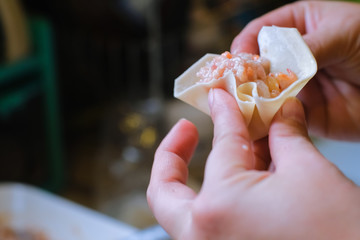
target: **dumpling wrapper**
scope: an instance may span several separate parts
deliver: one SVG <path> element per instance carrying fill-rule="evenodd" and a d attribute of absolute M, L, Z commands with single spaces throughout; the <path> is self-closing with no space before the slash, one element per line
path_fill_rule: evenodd
<path fill-rule="evenodd" d="M 270 72 L 285 72 L 288 68 L 297 75 L 298 79 L 274 98 L 265 98 L 258 95 L 257 86 L 255 82 L 244 83 L 237 87 L 235 78 L 231 70 L 221 78 L 212 80 L 208 82 L 199 82 L 200 78 L 195 75 L 208 61 L 219 55 L 213 54 L 207 54 L 195 63 L 175 80 L 174 93 L 175 97 L 191 105 L 209 115 L 210 113 L 208 103 L 208 93 L 210 89 L 218 87 L 224 89 L 234 96 L 245 119 L 252 140 L 256 140 L 261 138 L 267 136 L 272 119 L 287 98 L 296 96 L 299 92 L 315 74 L 317 70 L 317 64 L 315 59 L 302 37 L 296 28 L 287 28 L 272 26 L 266 26 L 261 29 L 258 35 L 258 42 L 261 57 L 267 58 L 270 62 Z"/>

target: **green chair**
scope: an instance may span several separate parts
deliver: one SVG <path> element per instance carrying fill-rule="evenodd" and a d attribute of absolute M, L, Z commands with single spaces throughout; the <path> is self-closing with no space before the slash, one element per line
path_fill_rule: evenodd
<path fill-rule="evenodd" d="M 50 25 L 45 19 L 39 18 L 31 18 L 29 21 L 29 32 L 31 36 L 32 50 L 29 56 L 20 60 L 6 64 L 0 65 L 0 117 L 5 118 L 9 116 L 18 109 L 31 98 L 38 94 L 43 94 L 45 115 L 47 149 L 49 178 L 46 182 L 43 187 L 50 191 L 58 191 L 62 186 L 64 181 L 61 130 L 59 119 L 59 111 L 54 58 L 52 33 Z"/>

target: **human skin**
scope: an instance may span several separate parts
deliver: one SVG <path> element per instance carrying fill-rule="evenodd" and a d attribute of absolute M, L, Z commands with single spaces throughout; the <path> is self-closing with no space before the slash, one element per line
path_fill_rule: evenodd
<path fill-rule="evenodd" d="M 163 140 L 156 152 L 150 181 L 147 194 L 149 204 L 157 220 L 174 239 L 228 239 L 305 240 L 360 239 L 360 189 L 340 172 L 335 166 L 322 156 L 309 139 L 304 110 L 300 102 L 293 98 L 287 100 L 272 122 L 268 138 L 257 142 L 251 142 L 244 120 L 234 99 L 222 89 L 212 89 L 209 94 L 209 103 L 214 124 L 214 134 L 213 147 L 206 164 L 202 189 L 197 193 L 187 186 L 188 166 L 198 140 L 198 134 L 194 125 L 186 120 L 180 120 Z M 359 121 L 360 117 L 360 75 L 359 4 L 331 2 L 297 2 L 274 11 L 251 22 L 238 36 L 232 44 L 232 52 L 240 51 L 257 53 L 256 36 L 263 25 L 275 25 L 289 27 L 297 27 L 314 54 L 319 66 L 319 73 L 303 90 L 300 96 L 306 108 L 306 115 L 312 134 L 340 139 L 356 140 L 360 139 Z M 271 159 L 273 166 L 269 172 L 268 164 Z"/>
<path fill-rule="evenodd" d="M 158 221 L 169 234 L 175 239 L 199 240 L 206 239 L 264 239 L 268 240 L 311 239 L 321 240 L 360 239 L 360 189 L 343 175 L 335 166 L 322 156 L 311 142 L 307 134 L 304 112 L 300 101 L 294 98 L 289 99 L 275 117 L 271 126 L 269 136 L 269 147 L 274 169 L 270 171 L 258 166 L 265 166 L 259 163 L 270 157 L 265 149 L 255 148 L 251 141 L 241 113 L 234 99 L 222 89 L 213 89 L 209 94 L 211 114 L 214 124 L 213 148 L 207 160 L 202 188 L 198 194 L 185 185 L 188 175 L 188 165 L 198 140 L 198 134 L 194 125 L 186 120 L 180 120 L 163 140 L 156 152 L 150 182 L 147 193 L 149 205 Z"/>
<path fill-rule="evenodd" d="M 317 74 L 299 94 L 299 98 L 304 104 L 310 132 L 312 135 L 342 140 L 360 140 L 360 43 L 360 3 L 315 1 L 301 1 L 292 4 L 286 5 L 254 20 L 247 25 L 234 40 L 231 47 L 232 52 L 258 53 L 257 36 L 262 26 L 273 25 L 284 27 L 293 27 L 297 28 L 312 51 L 318 63 L 319 70 Z"/>

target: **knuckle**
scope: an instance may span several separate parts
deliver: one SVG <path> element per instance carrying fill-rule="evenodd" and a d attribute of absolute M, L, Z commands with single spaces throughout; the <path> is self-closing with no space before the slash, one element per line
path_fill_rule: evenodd
<path fill-rule="evenodd" d="M 151 209 L 153 209 L 154 197 L 154 190 L 152 185 L 150 184 L 152 183 L 150 183 L 146 191 L 146 197 L 148 204 Z"/>
<path fill-rule="evenodd" d="M 223 142 L 240 144 L 241 145 L 249 145 L 249 135 L 242 132 L 238 132 L 234 131 L 235 132 L 222 132 L 222 133 L 215 136 L 214 137 L 213 141 L 213 145 L 222 143 Z"/>
<path fill-rule="evenodd" d="M 199 199 L 199 201 L 195 201 L 194 206 L 193 204 L 192 215 L 193 223 L 200 229 L 206 231 L 212 230 L 213 232 L 214 228 L 215 228 L 220 226 L 223 219 L 224 211 L 221 206 L 213 204 L 210 202 Z"/>

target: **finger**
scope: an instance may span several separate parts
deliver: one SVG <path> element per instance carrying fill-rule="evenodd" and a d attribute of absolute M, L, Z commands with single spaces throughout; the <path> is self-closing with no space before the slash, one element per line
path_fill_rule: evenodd
<path fill-rule="evenodd" d="M 360 21 L 358 8 L 359 4 L 348 2 L 315 2 L 309 1 L 305 10 L 307 25 L 306 34 L 303 35 L 305 41 L 310 48 L 317 61 L 319 69 L 331 65 L 338 65 L 335 63 L 342 63 L 348 59 L 355 52 L 354 49 L 357 49 L 359 45 L 357 40 L 358 38 L 360 28 L 358 22 Z M 347 13 L 347 18 L 339 19 L 333 24 L 329 24 L 329 18 L 331 21 L 331 16 L 337 13 L 340 8 L 345 10 Z M 353 78 L 352 77 L 348 78 L 345 70 L 345 74 L 342 77 L 348 80 Z M 352 19 L 354 21 L 348 21 L 348 19 Z M 333 71 L 329 68 L 329 72 Z"/>
<path fill-rule="evenodd" d="M 186 215 L 189 202 L 196 196 L 195 192 L 185 185 L 188 175 L 188 170 L 187 166 L 198 142 L 198 134 L 194 125 L 190 122 L 186 120 L 180 120 L 164 139 L 156 151 L 149 185 L 147 193 L 148 202 L 156 218 L 163 227 L 173 236 L 177 236 L 177 231 L 181 231 L 181 222 L 187 221 Z"/>
<path fill-rule="evenodd" d="M 248 130 L 238 106 L 234 98 L 222 89 L 212 89 L 209 93 L 209 103 L 211 112 L 211 116 L 214 124 L 214 131 L 213 148 L 207 162 L 206 167 L 205 174 L 215 178 L 227 176 L 226 177 L 244 170 L 250 169 L 254 169 L 254 160 L 252 152 Z"/>
<path fill-rule="evenodd" d="M 337 106 L 334 108 L 337 112 L 341 111 L 346 110 L 347 109 L 340 105 L 338 105 L 342 103 L 342 98 L 339 94 L 338 90 L 334 84 L 334 81 L 327 81 L 328 77 L 323 71 L 319 71 L 313 79 L 307 83 L 305 87 L 301 91 L 298 96 L 298 97 L 304 105 L 308 124 L 310 133 L 315 136 L 330 137 L 332 128 L 328 126 L 331 122 L 332 117 L 328 117 L 329 113 L 332 113 L 331 108 L 328 108 L 328 106 Z M 342 116 L 342 119 L 346 119 L 346 115 L 336 114 L 338 116 Z"/>
<path fill-rule="evenodd" d="M 341 57 L 344 55 L 344 49 L 345 47 L 343 43 L 342 38 L 338 36 L 340 34 L 336 31 L 333 31 L 328 24 L 323 24 L 319 23 L 315 30 L 309 31 L 305 34 L 303 36 L 304 41 L 306 42 L 315 58 L 318 64 L 318 68 L 322 68 L 330 64 L 334 63 L 334 61 L 342 61 Z M 340 44 L 344 47 L 339 48 Z"/>
<path fill-rule="evenodd" d="M 281 109 L 275 117 L 271 125 L 269 135 L 269 143 L 272 159 L 277 172 L 290 173 L 294 170 L 308 170 L 310 167 L 322 162 L 323 157 L 312 143 L 308 137 L 304 111 L 300 101 L 295 98 L 291 98 L 286 101 Z"/>
<path fill-rule="evenodd" d="M 337 25 L 335 31 L 333 25 L 329 23 L 326 17 L 333 14 L 338 9 L 344 7 L 343 3 L 334 2 L 330 4 L 326 3 L 309 1 L 300 1 L 295 3 L 289 4 L 268 13 L 252 21 L 241 31 L 239 35 L 235 37 L 231 46 L 231 52 L 235 53 L 240 52 L 259 53 L 257 39 L 260 29 L 264 26 L 268 26 L 275 25 L 281 27 L 296 27 L 303 36 L 304 40 L 311 50 L 320 68 L 339 62 L 343 61 L 345 56 L 344 51 L 353 51 L 354 46 L 352 41 L 348 41 L 349 36 L 357 34 L 356 29 L 353 25 L 345 23 L 341 25 L 341 30 Z M 358 16 L 357 10 L 349 13 L 349 20 Z M 347 3 L 347 7 L 351 7 L 352 3 Z M 323 4 L 327 4 L 325 7 Z M 338 46 L 342 46 L 340 49 Z"/>
<path fill-rule="evenodd" d="M 255 53 L 259 53 L 257 40 L 258 34 L 260 30 L 263 26 L 270 26 L 275 25 L 281 27 L 294 27 L 298 29 L 300 33 L 305 34 L 304 6 L 304 5 L 301 1 L 300 3 L 289 4 L 277 9 L 270 12 L 252 21 L 247 25 L 233 41 L 231 47 L 231 52 L 235 53 L 242 52 Z"/>
<path fill-rule="evenodd" d="M 338 31 L 334 31 L 331 25 L 326 24 L 322 22 L 323 23 L 318 25 L 316 30 L 306 33 L 303 37 L 305 42 L 306 42 L 314 56 L 317 62 L 319 69 L 323 68 L 329 65 L 344 61 L 344 57 L 346 56 L 345 51 L 352 48 L 354 46 L 346 43 L 350 42 L 344 38 L 348 38 L 347 34 L 340 35 Z M 340 49 L 339 46 L 343 46 Z"/>

